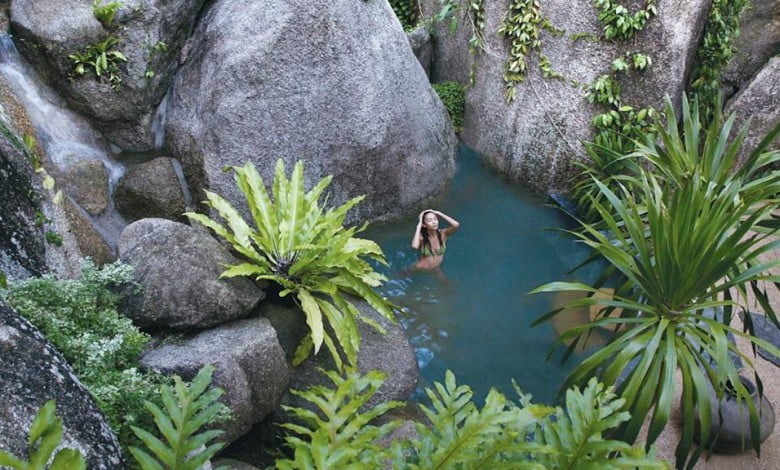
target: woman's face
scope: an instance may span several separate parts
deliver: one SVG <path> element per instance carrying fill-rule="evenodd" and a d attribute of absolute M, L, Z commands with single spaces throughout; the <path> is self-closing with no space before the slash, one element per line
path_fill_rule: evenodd
<path fill-rule="evenodd" d="M 438 217 L 433 213 L 428 211 L 423 217 L 423 223 L 424 227 L 428 229 L 435 230 L 438 228 L 438 222 L 439 224 Z"/>

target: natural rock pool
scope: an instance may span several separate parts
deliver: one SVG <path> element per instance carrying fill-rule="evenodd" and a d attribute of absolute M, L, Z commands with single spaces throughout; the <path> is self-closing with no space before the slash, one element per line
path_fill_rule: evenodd
<path fill-rule="evenodd" d="M 381 291 L 408 314 L 403 322 L 418 358 L 422 380 L 414 399 L 424 399 L 422 388 L 443 379 L 446 370 L 451 368 L 460 383 L 470 384 L 480 401 L 492 385 L 511 397 L 515 396 L 511 381 L 513 377 L 524 392 L 533 394 L 535 401 L 553 403 L 566 374 L 582 359 L 582 353 L 575 354 L 564 366 L 560 364 L 561 348 L 546 362 L 547 356 L 560 331 L 588 316 L 586 312 L 573 312 L 537 327 L 529 326 L 537 317 L 564 301 L 548 295 L 526 295 L 534 287 L 547 282 L 568 279 L 591 280 L 596 274 L 596 266 L 580 270 L 572 276 L 567 273 L 587 257 L 588 249 L 565 234 L 551 229 L 569 227 L 573 222 L 560 211 L 515 187 L 491 169 L 481 156 L 462 146 L 457 160 L 458 168 L 446 195 L 433 207 L 460 221 L 460 230 L 449 239 L 441 274 L 408 271 L 418 257 L 410 245 L 417 218 L 417 213 L 390 224 L 375 224 L 359 236 L 377 241 L 385 253 L 390 266 L 378 268 L 390 279 Z"/>

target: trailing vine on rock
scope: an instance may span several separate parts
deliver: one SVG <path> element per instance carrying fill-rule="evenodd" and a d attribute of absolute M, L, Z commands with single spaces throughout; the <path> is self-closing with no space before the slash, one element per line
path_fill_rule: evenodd
<path fill-rule="evenodd" d="M 698 98 L 701 115 L 706 122 L 710 122 L 715 107 L 720 106 L 718 96 L 721 89 L 722 76 L 730 60 L 735 53 L 734 42 L 739 34 L 739 17 L 750 5 L 750 0 L 713 0 L 705 27 L 702 42 L 697 52 L 690 86 L 694 96 Z"/>
<path fill-rule="evenodd" d="M 645 0 L 645 6 L 637 11 L 632 15 L 626 7 L 616 0 L 594 0 L 594 4 L 599 10 L 598 19 L 604 24 L 603 29 L 605 39 L 611 39 L 615 38 L 625 40 L 632 38 L 635 34 L 643 29 L 649 19 L 653 16 L 657 15 L 657 9 L 655 5 L 655 0 Z"/>

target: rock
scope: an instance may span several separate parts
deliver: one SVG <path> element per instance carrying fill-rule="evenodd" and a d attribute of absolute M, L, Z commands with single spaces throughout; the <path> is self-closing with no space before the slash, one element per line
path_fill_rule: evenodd
<path fill-rule="evenodd" d="M 445 109 L 416 60 L 405 35 L 386 1 L 267 0 L 252 2 L 225 0 L 213 4 L 193 34 L 190 58 L 177 75 L 170 94 L 166 130 L 167 146 L 183 166 L 195 200 L 202 200 L 202 189 L 207 188 L 242 206 L 243 199 L 230 174 L 222 173 L 222 167 L 253 162 L 268 184 L 272 179 L 276 158 L 284 158 L 289 169 L 297 159 L 306 159 L 306 182 L 310 185 L 329 174 L 333 175 L 331 203 L 338 204 L 363 193 L 368 198 L 351 212 L 348 222 L 369 218 L 398 216 L 439 194 L 453 173 L 456 139 Z"/>
<path fill-rule="evenodd" d="M 65 196 L 63 202 L 63 207 L 68 223 L 68 231 L 73 234 L 77 248 L 81 253 L 81 255 L 91 257 L 97 266 L 109 263 L 115 260 L 115 254 L 113 249 L 109 243 L 96 227 L 92 219 L 86 211 L 82 208 L 69 196 Z"/>
<path fill-rule="evenodd" d="M 468 83 L 471 64 L 473 59 L 469 52 L 469 41 L 473 34 L 472 21 L 466 14 L 465 9 L 460 9 L 452 14 L 456 19 L 452 20 L 453 16 L 448 17 L 444 22 L 433 22 L 430 28 L 434 54 L 433 62 L 430 75 L 432 83 L 439 83 L 449 81 L 453 81 L 464 84 Z M 442 8 L 441 0 L 421 0 L 420 4 L 424 17 L 435 17 Z"/>
<path fill-rule="evenodd" d="M 178 222 L 153 218 L 140 220 L 131 224 L 122 232 L 119 242 L 119 257 L 135 267 L 136 280 L 143 288 L 143 292 L 135 294 L 127 300 L 126 313 L 141 326 L 167 327 L 179 329 L 205 328 L 247 316 L 259 301 L 264 298 L 264 293 L 247 278 L 219 279 L 219 275 L 230 265 L 239 263 L 220 243 L 203 232 Z"/>
<path fill-rule="evenodd" d="M 119 182 L 115 191 L 115 203 L 118 211 L 126 218 L 131 221 L 147 218 L 162 218 L 174 220 L 182 219 L 186 208 L 185 198 L 182 188 L 182 184 L 179 180 L 175 167 L 179 165 L 175 159 L 161 157 L 135 166 L 129 169 Z"/>
<path fill-rule="evenodd" d="M 750 9 L 744 12 L 740 21 L 740 34 L 733 45 L 736 51 L 723 75 L 724 98 L 726 99 L 732 96 L 745 86 L 762 67 L 774 56 L 780 54 L 780 4 L 775 0 L 752 0 Z"/>
<path fill-rule="evenodd" d="M 565 0 L 551 0 L 542 5 L 541 14 L 548 16 L 553 26 L 568 31 L 564 36 L 555 36 L 545 30 L 541 32 L 542 52 L 548 56 L 553 70 L 562 74 L 567 80 L 544 78 L 536 55 L 532 55 L 525 83 L 517 85 L 516 100 L 508 106 L 505 101 L 503 75 L 508 54 L 508 43 L 496 33 L 508 8 L 505 2 L 485 2 L 486 22 L 484 37 L 491 52 L 469 58 L 466 43 L 471 31 L 453 36 L 436 34 L 434 80 L 442 79 L 436 72 L 442 67 L 456 68 L 447 78 L 462 80 L 472 60 L 476 60 L 476 84 L 467 91 L 464 127 L 461 137 L 465 144 L 484 155 L 500 170 L 538 194 L 567 190 L 577 170 L 571 163 L 585 154 L 580 141 L 594 139 L 591 118 L 604 109 L 588 103 L 584 90 L 569 83 L 589 84 L 602 74 L 609 73 L 611 62 L 629 52 L 643 52 L 652 55 L 653 65 L 645 72 L 634 73 L 626 79 L 621 79 L 623 101 L 629 105 L 662 107 L 664 95 L 669 94 L 675 104 L 679 104 L 710 2 L 705 0 L 695 0 L 682 3 L 665 0 L 657 2 L 660 15 L 649 20 L 645 29 L 628 41 L 609 41 L 571 40 L 574 33 L 601 34 L 602 25 L 597 18 L 597 11 L 591 2 L 572 2 Z M 468 23 L 468 19 L 459 21 L 462 26 Z"/>
<path fill-rule="evenodd" d="M 64 2 L 57 0 L 15 0 L 11 12 L 11 25 L 20 51 L 44 79 L 64 96 L 72 108 L 93 119 L 107 137 L 126 150 L 152 148 L 151 133 L 149 128 L 155 108 L 167 90 L 178 64 L 177 57 L 193 26 L 204 0 L 126 0 L 117 12 L 115 28 L 107 29 L 93 16 L 92 2 Z M 97 80 L 93 71 L 89 71 L 83 76 L 72 79 L 74 65 L 68 55 L 81 51 L 111 35 L 120 39 L 118 48 L 128 59 L 120 67 L 121 86 L 113 90 L 108 80 Z M 159 43 L 165 43 L 168 47 L 162 51 Z M 147 71 L 153 71 L 153 77 L 148 78 Z"/>
<path fill-rule="evenodd" d="M 384 335 L 359 321 L 359 331 L 361 338 L 360 350 L 358 354 L 358 368 L 363 373 L 373 370 L 382 370 L 388 374 L 386 381 L 369 402 L 368 406 L 393 400 L 406 400 L 416 387 L 419 374 L 416 357 L 403 328 L 398 324 L 393 324 L 376 312 L 366 302 L 356 300 L 352 301 L 362 314 L 380 323 L 388 332 Z M 296 308 L 278 303 L 264 302 L 259 309 L 260 314 L 267 316 L 276 330 L 279 340 L 289 360 L 308 329 L 303 316 Z M 335 366 L 326 348 L 323 347 L 318 354 L 293 369 L 290 384 L 290 389 L 303 390 L 313 385 L 330 384 L 329 380 L 319 372 L 319 368 L 334 370 Z M 282 400 L 282 404 L 290 406 L 304 406 L 305 402 L 300 398 L 287 392 Z"/>
<path fill-rule="evenodd" d="M 407 32 L 407 37 L 417 60 L 418 60 L 426 74 L 430 80 L 431 74 L 431 69 L 433 62 L 433 45 L 431 36 L 426 27 L 420 27 L 408 33 Z"/>
<path fill-rule="evenodd" d="M 10 278 L 18 279 L 41 274 L 45 269 L 45 251 L 42 230 L 36 226 L 36 214 L 39 210 L 41 197 L 32 166 L 26 154 L 22 151 L 18 140 L 4 121 L 0 121 L 3 131 L 0 135 L 0 202 L 0 265 L 0 272 Z M 7 136 L 15 136 L 13 141 Z"/>
<path fill-rule="evenodd" d="M 88 160 L 79 162 L 68 167 L 64 176 L 64 183 L 66 190 L 74 199 L 76 203 L 84 209 L 91 215 L 95 216 L 104 211 L 109 204 L 108 183 L 108 174 L 103 164 L 100 160 Z"/>
<path fill-rule="evenodd" d="M 119 443 L 104 417 L 63 356 L 49 344 L 38 330 L 9 307 L 0 302 L 0 396 L 4 397 L 0 405 L 0 449 L 27 458 L 28 431 L 32 421 L 41 406 L 51 399 L 56 399 L 56 414 L 62 419 L 64 432 L 60 447 L 78 449 L 86 458 L 88 468 L 112 470 L 125 467 Z"/>
<path fill-rule="evenodd" d="M 780 56 L 771 59 L 745 88 L 729 101 L 726 107 L 726 114 L 736 113 L 737 117 L 734 124 L 734 133 L 743 125 L 748 118 L 752 118 L 748 134 L 742 146 L 741 158 L 746 158 L 769 132 L 780 120 Z M 780 138 L 773 141 L 767 150 L 780 149 Z"/>
<path fill-rule="evenodd" d="M 261 420 L 278 406 L 280 399 L 288 384 L 289 372 L 282 348 L 277 340 L 275 332 L 266 318 L 252 318 L 228 323 L 190 336 L 174 343 L 164 345 L 144 354 L 141 359 L 142 366 L 168 374 L 176 374 L 190 381 L 205 364 L 213 364 L 216 368 L 213 378 L 213 385 L 222 388 L 225 392 L 223 402 L 231 409 L 231 417 L 228 423 L 221 423 L 215 426 L 225 431 L 224 440 L 230 442 L 247 432 L 253 424 Z"/>

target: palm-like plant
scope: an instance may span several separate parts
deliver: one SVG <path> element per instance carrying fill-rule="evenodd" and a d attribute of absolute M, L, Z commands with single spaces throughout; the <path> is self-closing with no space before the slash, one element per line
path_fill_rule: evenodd
<path fill-rule="evenodd" d="M 305 315 L 309 331 L 295 353 L 294 364 L 300 363 L 313 351 L 317 353 L 324 342 L 338 367 L 342 369 L 341 351 L 350 365 L 356 363 L 360 339 L 357 326 L 358 319 L 384 333 L 383 328 L 372 319 L 362 316 L 346 294 L 357 295 L 391 321 L 395 321 L 391 304 L 374 291 L 386 278 L 374 270 L 364 257 L 385 264 L 383 252 L 375 242 L 353 237 L 366 226 L 345 228 L 342 224 L 348 211 L 362 200 L 363 196 L 353 198 L 338 208 L 325 210 L 318 202 L 331 180 L 331 176 L 322 179 L 307 193 L 304 188 L 303 163 L 297 162 L 289 180 L 285 173 L 284 163 L 280 158 L 276 165 L 271 199 L 260 175 L 251 163 L 233 168 L 236 182 L 245 196 L 255 227 L 251 228 L 229 201 L 207 190 L 208 205 L 214 209 L 225 222 L 227 227 L 201 214 L 187 212 L 186 217 L 211 229 L 230 243 L 247 261 L 230 267 L 220 277 L 246 276 L 274 281 L 284 288 L 279 295 L 295 294 L 295 300 Z M 327 320 L 333 335 L 324 327 Z"/>
<path fill-rule="evenodd" d="M 770 274 L 771 269 L 780 266 L 780 260 L 761 261 L 761 256 L 780 246 L 775 236 L 778 229 L 776 220 L 780 191 L 780 172 L 769 170 L 772 163 L 780 160 L 780 152 L 765 152 L 766 145 L 780 132 L 780 123 L 738 169 L 734 169 L 746 131 L 744 127 L 733 142 L 728 143 L 733 117 L 724 122 L 718 113 L 709 130 L 700 128 L 697 104 L 691 109 L 685 99 L 683 106 L 683 131 L 680 135 L 672 105 L 667 103 L 668 127 L 659 132 L 663 147 L 648 141 L 639 145 L 637 155 L 650 163 L 649 169 L 640 168 L 639 176 L 626 178 L 616 191 L 593 179 L 604 200 L 593 199 L 593 204 L 608 231 L 600 231 L 593 225 L 582 222 L 582 231 L 573 233 L 607 260 L 612 271 L 622 275 L 612 299 L 595 296 L 596 287 L 566 281 L 539 286 L 534 292 L 581 291 L 589 295 L 567 307 L 602 305 L 600 318 L 567 331 L 560 339 L 561 344 L 572 340 L 571 351 L 597 327 L 614 327 L 615 334 L 611 342 L 578 365 L 568 377 L 565 386 L 583 383 L 596 374 L 605 384 L 616 384 L 633 417 L 621 428 L 622 437 L 630 442 L 636 438 L 642 425 L 652 410 L 647 444 L 654 442 L 669 420 L 675 387 L 675 372 L 681 371 L 683 432 L 677 451 L 677 467 L 693 466 L 702 449 L 691 454 L 695 416 L 702 423 L 700 442 L 709 442 L 710 423 L 709 386 L 721 397 L 727 382 L 735 386 L 739 402 L 745 401 L 750 413 L 752 445 L 758 453 L 760 446 L 757 410 L 727 353 L 734 352 L 753 368 L 753 361 L 726 339 L 729 331 L 780 356 L 780 350 L 755 337 L 745 303 L 750 289 L 774 323 L 778 320 L 760 283 L 778 290 L 780 277 Z M 742 306 L 745 314 L 744 332 L 730 327 L 734 306 Z M 705 309 L 724 308 L 722 317 L 704 316 Z M 560 312 L 559 308 L 539 318 L 537 324 Z M 618 308 L 623 310 L 617 317 L 609 317 Z"/>

